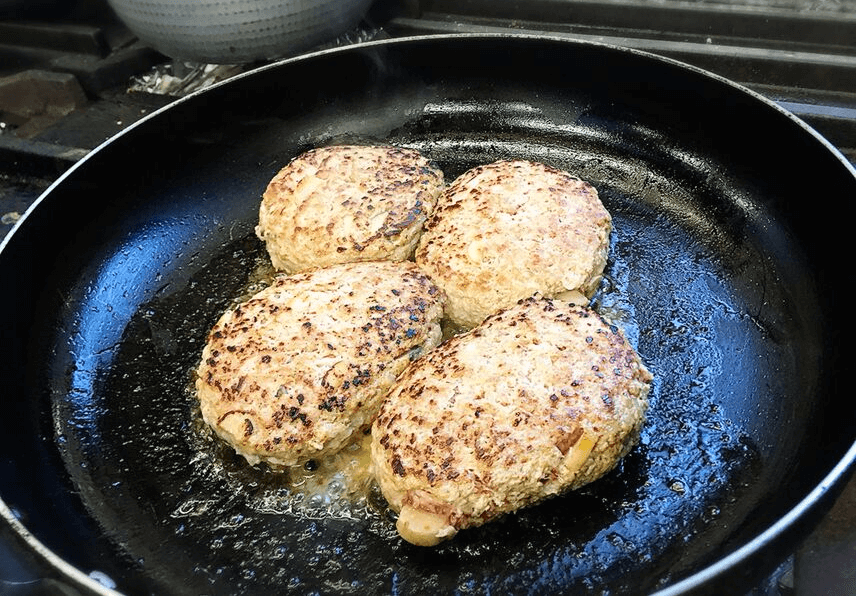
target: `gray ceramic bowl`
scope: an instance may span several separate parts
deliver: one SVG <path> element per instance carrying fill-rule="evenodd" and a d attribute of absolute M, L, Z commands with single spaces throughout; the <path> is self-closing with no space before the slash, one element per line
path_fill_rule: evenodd
<path fill-rule="evenodd" d="M 123 23 L 146 44 L 174 59 L 220 64 L 241 63 L 285 57 L 333 39 L 357 25 L 368 9 L 373 0 L 107 0 Z"/>

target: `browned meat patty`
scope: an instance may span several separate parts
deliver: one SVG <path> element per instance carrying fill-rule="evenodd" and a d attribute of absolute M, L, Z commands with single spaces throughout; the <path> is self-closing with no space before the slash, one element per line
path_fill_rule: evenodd
<path fill-rule="evenodd" d="M 403 538 L 415 544 L 432 545 L 454 535 L 460 529 L 480 525 L 498 516 L 590 482 L 611 470 L 636 442 L 644 419 L 652 377 L 621 332 L 603 321 L 593 310 L 534 296 L 488 318 L 483 324 L 460 336 L 453 337 L 407 369 L 389 393 L 372 428 L 372 462 L 374 474 L 390 506 L 399 513 L 397 527 Z"/>
<path fill-rule="evenodd" d="M 337 265 L 290 276 L 282 276 L 246 302 L 225 313 L 210 332 L 197 373 L 196 387 L 204 421 L 252 464 L 263 461 L 290 467 L 332 453 L 347 445 L 354 433 L 370 424 L 391 384 L 410 362 L 440 342 L 444 296 L 413 263 L 369 262 Z"/>
<path fill-rule="evenodd" d="M 413 254 L 425 221 L 433 212 L 436 199 L 444 187 L 443 173 L 415 150 L 385 146 L 331 146 L 311 150 L 295 158 L 272 179 L 263 195 L 256 233 L 265 243 L 273 265 L 278 269 L 293 273 L 311 268 L 356 261 L 389 260 L 405 261 Z"/>
<path fill-rule="evenodd" d="M 543 164 L 517 160 L 497 162 L 473 168 L 456 179 L 440 197 L 436 211 L 427 222 L 415 255 L 416 262 L 448 295 L 447 315 L 458 325 L 472 327 L 491 314 L 537 292 L 548 297 L 572 298 L 578 303 L 587 303 L 599 284 L 606 261 L 611 227 L 611 217 L 602 204 L 594 187 L 566 172 Z"/>

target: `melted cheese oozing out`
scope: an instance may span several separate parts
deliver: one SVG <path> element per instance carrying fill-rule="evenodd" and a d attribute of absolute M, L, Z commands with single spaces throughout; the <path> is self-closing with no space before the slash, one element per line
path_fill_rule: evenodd
<path fill-rule="evenodd" d="M 399 534 L 407 541 L 418 546 L 434 546 L 454 536 L 458 532 L 445 518 L 436 514 L 416 509 L 408 505 L 403 505 L 396 524 Z"/>

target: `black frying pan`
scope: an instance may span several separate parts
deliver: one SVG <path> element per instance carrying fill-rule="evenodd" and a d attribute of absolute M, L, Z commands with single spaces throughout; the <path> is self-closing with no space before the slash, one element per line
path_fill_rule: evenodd
<path fill-rule="evenodd" d="M 847 376 L 853 326 L 846 286 L 850 222 L 842 213 L 856 194 L 855 172 L 829 144 L 788 113 L 719 77 L 637 52 L 557 40 L 507 36 L 408 38 L 330 51 L 264 68 L 183 100 L 147 118 L 99 148 L 46 192 L 5 243 L 0 258 L 2 278 L 15 281 L 2 292 L 3 417 L 0 421 L 0 492 L 12 527 L 77 590 L 104 590 L 105 583 L 129 594 L 348 593 L 519 593 L 732 590 L 744 587 L 788 551 L 818 517 L 856 459 L 856 415 Z M 624 327 L 655 376 L 648 424 L 639 445 L 613 473 L 584 489 L 470 531 L 435 549 L 412 547 L 395 538 L 391 521 L 375 501 L 350 516 L 324 517 L 294 505 L 280 475 L 250 467 L 205 434 L 188 385 L 207 331 L 266 256 L 253 233 L 260 195 L 269 179 L 290 158 L 309 147 L 336 142 L 386 142 L 417 148 L 438 162 L 450 180 L 470 166 L 509 156 L 540 160 L 572 171 L 595 184 L 614 219 L 609 266 L 594 305 Z"/>

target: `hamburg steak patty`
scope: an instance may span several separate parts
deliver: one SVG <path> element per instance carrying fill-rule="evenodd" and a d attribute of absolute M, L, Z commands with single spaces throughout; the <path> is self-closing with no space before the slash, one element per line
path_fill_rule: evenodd
<path fill-rule="evenodd" d="M 612 219 L 602 204 L 594 187 L 564 171 L 539 163 L 518 160 L 496 162 L 471 169 L 456 179 L 439 198 L 436 210 L 426 223 L 415 257 L 417 263 L 448 296 L 447 316 L 460 326 L 472 327 L 491 314 L 537 292 L 547 297 L 563 297 L 574 291 L 577 303 L 587 302 L 598 286 L 606 263 Z"/>
<path fill-rule="evenodd" d="M 444 295 L 412 262 L 364 262 L 337 265 L 289 276 L 282 276 L 244 303 L 225 313 L 210 331 L 197 372 L 196 386 L 204 421 L 252 464 L 263 461 L 282 466 L 293 466 L 337 451 L 347 444 L 353 434 L 371 423 L 389 387 L 407 364 L 440 342 Z"/>
<path fill-rule="evenodd" d="M 263 196 L 256 233 L 265 243 L 273 265 L 278 269 L 293 273 L 311 268 L 356 261 L 387 260 L 404 261 L 412 256 L 426 219 L 433 211 L 436 199 L 444 187 L 443 173 L 415 150 L 386 146 L 330 146 L 311 150 L 295 158 L 271 180 Z"/>
<path fill-rule="evenodd" d="M 392 388 L 373 425 L 371 450 L 374 475 L 391 508 L 399 512 L 397 527 L 402 537 L 415 544 L 433 545 L 467 527 L 478 526 L 495 517 L 590 482 L 612 469 L 637 441 L 646 409 L 651 376 L 622 333 L 589 309 L 535 296 L 487 318 L 481 325 L 440 345 L 406 370 Z"/>

